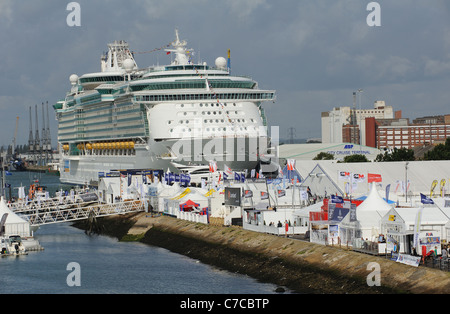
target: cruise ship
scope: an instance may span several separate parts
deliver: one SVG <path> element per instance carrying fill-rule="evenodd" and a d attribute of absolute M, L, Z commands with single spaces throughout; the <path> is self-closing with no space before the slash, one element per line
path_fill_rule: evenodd
<path fill-rule="evenodd" d="M 71 89 L 64 98 L 54 105 L 58 127 L 58 144 L 60 152 L 60 179 L 62 183 L 96 185 L 100 173 L 126 169 L 159 169 L 164 171 L 193 173 L 207 169 L 213 160 L 220 172 L 226 166 L 237 171 L 251 170 L 258 166 L 262 156 L 268 156 L 270 141 L 262 102 L 275 101 L 275 91 L 258 89 L 258 83 L 249 77 L 231 75 L 229 49 L 228 58 L 222 57 L 215 58 L 215 64 L 212 68 L 204 62 L 193 63 L 192 49 L 187 49 L 187 42 L 180 39 L 176 29 L 174 42 L 164 47 L 168 65 L 139 68 L 127 42 L 116 41 L 108 45 L 108 52 L 101 56 L 101 71 L 82 75 L 70 74 Z"/>

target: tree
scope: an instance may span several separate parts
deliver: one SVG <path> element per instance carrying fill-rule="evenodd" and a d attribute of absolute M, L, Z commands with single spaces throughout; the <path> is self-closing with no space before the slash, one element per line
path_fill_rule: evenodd
<path fill-rule="evenodd" d="M 424 156 L 424 160 L 450 160 L 450 138 L 447 138 L 445 144 L 439 144 L 434 147 L 431 151 L 426 152 Z"/>
<path fill-rule="evenodd" d="M 399 148 L 393 148 L 395 149 L 391 152 L 385 151 L 385 153 L 383 154 L 378 154 L 375 160 L 377 162 L 402 161 L 413 161 L 415 160 L 414 151 L 411 149 L 403 148 L 397 149 Z"/>
<path fill-rule="evenodd" d="M 334 160 L 334 155 L 329 153 L 323 152 L 321 152 L 312 159 L 314 160 Z"/>
<path fill-rule="evenodd" d="M 351 155 L 344 157 L 343 162 L 346 163 L 366 162 L 368 162 L 369 161 L 365 155 L 359 154 L 354 154 L 352 155 Z"/>

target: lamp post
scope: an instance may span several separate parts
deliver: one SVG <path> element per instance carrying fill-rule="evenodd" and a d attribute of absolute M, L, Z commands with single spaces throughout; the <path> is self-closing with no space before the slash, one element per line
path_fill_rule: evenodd
<path fill-rule="evenodd" d="M 361 94 L 363 90 L 364 89 L 358 89 L 359 97 L 359 105 L 360 109 L 359 114 L 359 137 L 360 151 L 361 153 L 362 136 L 361 127 L 362 123 L 361 110 L 362 112 L 361 98 Z"/>
<path fill-rule="evenodd" d="M 405 165 L 405 200 L 407 203 L 408 184 L 408 181 L 407 176 L 408 166 L 409 162 L 406 162 Z"/>

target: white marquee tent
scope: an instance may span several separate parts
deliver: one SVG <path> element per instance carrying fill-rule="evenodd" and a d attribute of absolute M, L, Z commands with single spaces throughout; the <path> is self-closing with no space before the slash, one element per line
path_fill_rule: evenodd
<path fill-rule="evenodd" d="M 389 194 L 389 200 L 397 201 L 401 201 L 405 199 L 404 192 L 401 184 L 407 180 L 409 183 L 408 196 L 423 194 L 430 195 L 430 191 L 432 187 L 433 181 L 439 182 L 434 189 L 434 195 L 440 194 L 440 185 L 442 180 L 445 179 L 444 191 L 448 194 L 450 193 L 450 161 L 411 161 L 406 164 L 406 162 L 374 162 L 352 163 L 339 163 L 336 161 L 320 160 L 322 161 L 306 160 L 298 160 L 296 163 L 296 168 L 302 177 L 306 178 L 317 165 L 319 164 L 325 176 L 329 177 L 344 193 L 349 186 L 351 194 L 354 198 L 367 194 L 370 190 L 370 186 L 367 179 L 369 173 L 381 175 L 382 181 L 376 184 L 383 187 L 383 193 L 386 186 L 390 185 Z M 365 177 L 359 181 L 349 185 L 350 181 L 346 180 L 339 176 L 339 172 L 347 172 L 351 174 L 360 174 Z M 320 172 L 315 175 L 320 176 Z"/>
<path fill-rule="evenodd" d="M 18 235 L 25 238 L 32 236 L 31 226 L 27 221 L 20 217 L 9 208 L 3 198 L 1 198 L 0 203 L 0 220 L 4 214 L 8 214 L 5 224 L 5 236 L 7 237 L 11 235 Z"/>

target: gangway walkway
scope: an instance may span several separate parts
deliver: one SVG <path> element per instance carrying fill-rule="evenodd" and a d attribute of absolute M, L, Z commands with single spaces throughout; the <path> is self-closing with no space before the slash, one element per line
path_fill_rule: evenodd
<path fill-rule="evenodd" d="M 36 201 L 25 203 L 21 202 L 9 204 L 12 211 L 30 223 L 31 226 L 38 226 L 42 225 L 86 219 L 93 215 L 93 217 L 100 217 L 135 212 L 144 211 L 144 200 L 129 200 L 112 203 L 104 203 L 97 201 L 84 201 L 74 198 L 53 198 L 40 201 Z"/>

